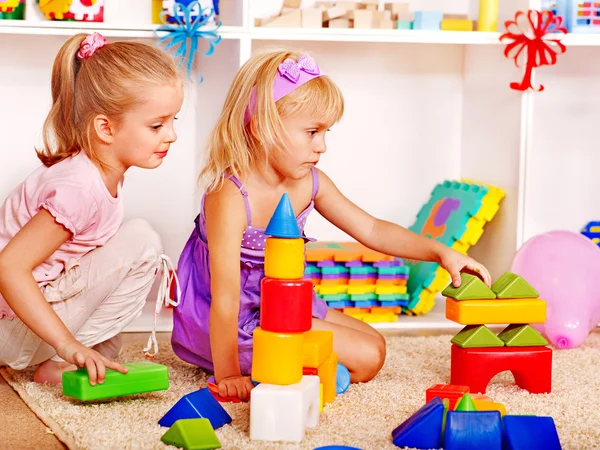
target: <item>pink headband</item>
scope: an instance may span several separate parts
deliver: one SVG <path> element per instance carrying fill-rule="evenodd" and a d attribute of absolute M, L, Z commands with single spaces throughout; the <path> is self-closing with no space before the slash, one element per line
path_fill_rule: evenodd
<path fill-rule="evenodd" d="M 80 60 L 84 60 L 90 57 L 100 48 L 107 44 L 106 38 L 99 33 L 95 32 L 87 36 L 82 42 L 80 46 L 80 50 L 78 51 L 77 56 Z"/>
<path fill-rule="evenodd" d="M 278 68 L 278 72 L 275 77 L 273 85 L 273 101 L 276 102 L 300 86 L 313 79 L 323 74 L 314 59 L 307 55 L 300 55 L 295 63 L 291 58 L 287 58 Z M 245 112 L 245 124 L 248 124 L 256 109 L 256 88 L 252 88 L 249 103 Z"/>

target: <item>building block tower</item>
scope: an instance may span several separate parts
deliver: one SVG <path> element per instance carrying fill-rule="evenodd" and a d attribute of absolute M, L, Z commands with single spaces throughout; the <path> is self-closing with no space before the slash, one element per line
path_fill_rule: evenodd
<path fill-rule="evenodd" d="M 462 283 L 458 289 L 450 285 L 441 293 L 446 297 L 446 318 L 466 326 L 452 339 L 451 356 L 451 385 L 468 386 L 473 393 L 485 393 L 489 381 L 498 373 L 508 370 L 512 372 L 518 386 L 532 393 L 549 393 L 551 389 L 552 351 L 547 342 L 538 331 L 528 324 L 533 323 L 544 323 L 546 319 L 546 303 L 539 298 L 538 292 L 521 277 L 506 271 L 489 289 L 477 276 L 461 273 Z M 485 324 L 509 324 L 497 337 Z"/>
<path fill-rule="evenodd" d="M 250 438 L 254 440 L 283 441 L 303 441 L 305 434 L 305 428 L 317 426 L 322 402 L 332 402 L 336 395 L 337 356 L 333 351 L 333 332 L 323 330 L 312 330 L 312 316 L 313 284 L 311 279 L 304 279 L 304 240 L 300 232 L 288 195 L 284 193 L 265 231 L 267 238 L 265 249 L 265 276 L 261 285 L 260 326 L 254 331 L 252 379 L 260 384 L 251 391 L 250 410 Z"/>

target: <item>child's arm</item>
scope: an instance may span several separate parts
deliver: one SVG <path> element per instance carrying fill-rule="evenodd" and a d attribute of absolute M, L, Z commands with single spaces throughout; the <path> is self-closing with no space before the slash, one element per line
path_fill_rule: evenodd
<path fill-rule="evenodd" d="M 66 361 L 87 368 L 91 384 L 96 384 L 96 380 L 103 383 L 105 374 L 105 366 L 118 370 L 123 373 L 127 371 L 123 366 L 109 360 L 95 351 L 84 346 L 77 341 L 46 300 L 31 272 L 57 250 L 64 242 L 71 238 L 71 232 L 55 221 L 54 217 L 46 209 L 41 209 L 15 236 L 0 253 L 0 291 L 8 304 L 18 317 L 37 335 L 55 349 L 58 355 Z"/>
<path fill-rule="evenodd" d="M 206 228 L 210 259 L 211 289 L 210 328 L 210 343 L 215 375 L 221 397 L 236 397 L 246 401 L 253 386 L 250 378 L 242 376 L 239 362 L 238 345 L 238 320 L 240 304 L 240 249 L 243 232 L 247 223 L 244 200 L 237 187 L 232 182 L 226 182 L 221 189 L 206 196 L 205 201 Z"/>
<path fill-rule="evenodd" d="M 490 274 L 485 267 L 473 259 L 454 250 L 434 240 L 419 235 L 398 225 L 373 217 L 346 198 L 323 172 L 319 171 L 319 190 L 315 200 L 315 208 L 326 219 L 364 245 L 377 251 L 394 256 L 417 260 L 437 262 L 450 273 L 453 283 L 457 288 L 460 284 L 460 272 L 464 270 L 478 274 L 489 287 L 491 280 Z"/>

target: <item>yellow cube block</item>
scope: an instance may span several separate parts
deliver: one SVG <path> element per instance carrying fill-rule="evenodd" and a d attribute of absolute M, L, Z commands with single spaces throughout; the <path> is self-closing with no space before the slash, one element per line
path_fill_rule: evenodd
<path fill-rule="evenodd" d="M 303 367 L 315 368 L 319 368 L 332 353 L 333 351 L 333 332 L 329 330 L 311 330 L 305 333 L 304 332 L 303 353 Z"/>
<path fill-rule="evenodd" d="M 473 31 L 473 21 L 466 19 L 443 19 L 441 22 L 441 30 L 448 31 Z"/>
<path fill-rule="evenodd" d="M 305 268 L 304 265 L 304 241 L 302 238 L 294 239 L 286 239 L 269 237 L 266 241 L 265 254 L 265 273 L 266 277 L 281 279 L 299 279 L 303 277 Z"/>
<path fill-rule="evenodd" d="M 504 405 L 500 403 L 490 401 L 482 400 L 478 400 L 474 399 L 473 401 L 475 405 L 477 411 L 499 411 L 502 416 L 506 415 L 506 409 Z"/>
<path fill-rule="evenodd" d="M 303 374 L 303 350 L 304 333 L 291 333 L 287 334 L 270 332 L 257 328 L 254 332 L 253 336 L 254 344 L 252 364 L 252 377 L 256 382 L 278 385 L 288 385 L 298 383 L 301 381 Z"/>
<path fill-rule="evenodd" d="M 318 375 L 323 386 L 323 401 L 325 404 L 333 402 L 337 394 L 336 390 L 337 370 L 338 357 L 336 353 L 332 352 L 326 360 L 318 367 Z"/>
<path fill-rule="evenodd" d="M 448 298 L 446 300 L 446 318 L 463 325 L 482 324 L 515 324 L 544 323 L 546 320 L 546 301 L 538 299 L 511 299 L 489 300 L 467 300 L 459 301 Z"/>

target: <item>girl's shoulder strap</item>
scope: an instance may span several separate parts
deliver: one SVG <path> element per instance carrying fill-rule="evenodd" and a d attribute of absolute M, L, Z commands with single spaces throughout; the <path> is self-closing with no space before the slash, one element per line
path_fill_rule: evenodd
<path fill-rule="evenodd" d="M 319 186 L 319 182 L 318 173 L 315 167 L 313 167 L 312 170 L 312 193 L 311 200 L 314 201 L 315 197 L 318 192 Z"/>
<path fill-rule="evenodd" d="M 243 185 L 238 178 L 232 175 L 227 175 L 227 178 L 231 180 L 238 188 L 244 199 L 246 209 L 247 219 L 247 226 L 250 227 L 251 225 L 251 212 L 249 203 L 248 198 L 248 194 Z"/>

